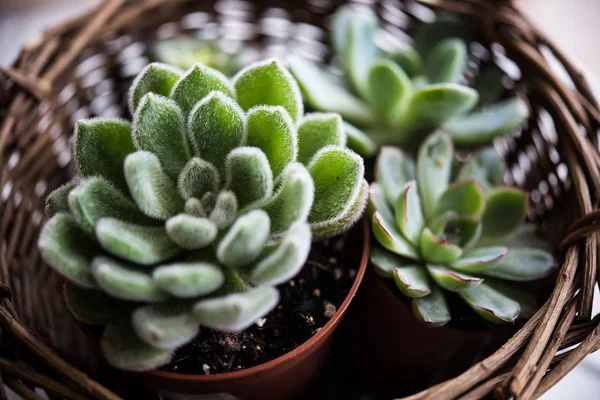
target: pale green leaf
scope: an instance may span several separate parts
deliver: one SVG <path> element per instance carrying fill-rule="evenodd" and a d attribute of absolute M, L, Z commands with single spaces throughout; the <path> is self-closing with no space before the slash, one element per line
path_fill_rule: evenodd
<path fill-rule="evenodd" d="M 465 164 L 461 168 L 456 179 L 458 180 L 471 179 L 475 179 L 482 187 L 487 194 L 494 186 L 502 185 L 505 167 L 504 163 L 500 158 L 497 152 L 492 148 L 485 148 L 471 156 Z"/>
<path fill-rule="evenodd" d="M 388 202 L 386 198 L 382 188 L 380 184 L 376 182 L 372 182 L 370 185 L 369 194 L 369 201 L 367 207 L 367 212 L 370 218 L 377 210 L 383 218 L 389 221 L 394 221 L 395 217 L 391 206 Z"/>
<path fill-rule="evenodd" d="M 207 210 L 211 208 L 209 203 L 213 204 L 212 210 L 209 216 L 210 220 L 214 222 L 220 231 L 221 230 L 227 228 L 234 222 L 237 216 L 238 208 L 237 200 L 234 194 L 230 191 L 222 191 L 217 195 L 216 199 L 212 196 L 205 196 L 202 200 L 203 208 Z"/>
<path fill-rule="evenodd" d="M 206 217 L 210 214 L 205 211 L 205 210 L 200 200 L 196 198 L 189 198 L 186 202 L 184 207 L 185 213 L 197 217 Z M 208 193 L 211 194 L 213 193 Z"/>
<path fill-rule="evenodd" d="M 160 266 L 153 271 L 152 276 L 154 282 L 161 290 L 179 298 L 192 298 L 206 295 L 218 289 L 224 282 L 225 278 L 223 273 L 219 267 L 210 263 L 204 262 L 189 262 L 187 263 L 178 262 Z"/>
<path fill-rule="evenodd" d="M 427 220 L 433 218 L 436 214 L 440 198 L 447 189 L 449 185 L 454 154 L 454 150 L 452 142 L 448 135 L 440 132 L 432 135 L 428 137 L 419 150 L 417 164 L 417 184 L 423 203 L 424 214 Z"/>
<path fill-rule="evenodd" d="M 214 222 L 206 218 L 199 218 L 185 214 L 180 214 L 167 220 L 165 225 L 167 233 L 171 240 L 181 247 L 189 250 L 198 249 L 208 246 L 217 237 L 218 229 Z"/>
<path fill-rule="evenodd" d="M 429 295 L 431 292 L 431 287 L 426 269 L 421 265 L 412 265 L 405 265 L 394 268 L 392 273 L 395 284 L 403 295 L 412 298 L 418 298 Z"/>
<path fill-rule="evenodd" d="M 343 121 L 339 114 L 327 113 L 311 113 L 304 116 L 298 127 L 298 161 L 306 165 L 319 150 L 330 145 L 345 147 L 346 143 L 346 133 Z"/>
<path fill-rule="evenodd" d="M 354 13 L 348 24 L 345 53 L 343 53 L 347 74 L 355 90 L 364 98 L 369 98 L 368 83 L 368 75 L 370 67 L 377 58 L 379 52 L 375 42 L 375 35 L 378 28 L 378 19 L 376 15 L 372 10 L 365 8 Z"/>
<path fill-rule="evenodd" d="M 266 243 L 270 230 L 270 220 L 268 214 L 262 210 L 254 210 L 237 218 L 235 222 L 220 242 L 217 248 L 217 256 L 220 262 L 231 267 L 238 267 L 252 263 L 261 253 Z"/>
<path fill-rule="evenodd" d="M 497 247 L 483 247 L 470 250 L 464 252 L 460 259 L 452 264 L 452 268 L 461 271 L 478 274 L 485 274 L 487 270 L 491 270 L 508 254 L 508 249 L 505 247 L 495 246 Z"/>
<path fill-rule="evenodd" d="M 129 319 L 131 313 L 136 305 L 135 303 L 129 303 L 119 299 L 109 296 L 100 290 L 86 289 L 70 283 L 66 283 L 63 287 L 63 298 L 68 309 L 75 319 L 86 324 L 102 326 L 115 323 Z"/>
<path fill-rule="evenodd" d="M 420 239 L 420 251 L 424 259 L 431 264 L 450 264 L 459 259 L 463 252 L 463 251 L 460 247 L 450 243 L 444 239 L 440 239 L 434 235 L 429 228 L 425 228 L 422 232 Z"/>
<path fill-rule="evenodd" d="M 522 223 L 526 215 L 528 206 L 528 197 L 526 193 L 516 188 L 504 187 L 494 189 L 487 197 L 486 202 L 486 208 L 482 217 L 482 240 L 492 240 L 506 236 L 516 231 Z"/>
<path fill-rule="evenodd" d="M 463 180 L 456 181 L 450 185 L 446 191 L 440 197 L 436 214 L 448 211 L 456 211 L 460 217 L 478 217 L 483 213 L 485 206 L 485 200 L 482 188 L 475 180 Z"/>
<path fill-rule="evenodd" d="M 182 198 L 188 200 L 194 197 L 201 198 L 207 192 L 217 193 L 221 180 L 219 173 L 215 166 L 208 162 L 198 157 L 194 157 L 189 160 L 180 173 L 177 182 L 178 191 Z"/>
<path fill-rule="evenodd" d="M 372 230 L 373 234 L 379 243 L 385 248 L 401 256 L 415 260 L 420 260 L 420 256 L 418 252 L 408 240 L 404 238 L 394 223 L 383 218 L 379 212 L 377 212 L 373 215 L 372 224 Z"/>
<path fill-rule="evenodd" d="M 510 248 L 531 248 L 543 250 L 550 252 L 554 251 L 554 247 L 550 239 L 544 237 L 539 230 L 539 228 L 533 224 L 523 223 L 514 233 L 498 242 L 501 245 Z"/>
<path fill-rule="evenodd" d="M 77 182 L 73 181 L 65 184 L 59 187 L 51 192 L 46 199 L 45 204 L 45 211 L 46 215 L 50 218 L 59 213 L 70 213 L 70 210 L 68 202 L 68 196 L 71 191 L 77 186 Z"/>
<path fill-rule="evenodd" d="M 408 48 L 394 50 L 386 55 L 386 57 L 396 63 L 408 76 L 412 78 L 420 74 L 423 66 L 423 62 L 419 54 L 411 47 L 406 47 Z"/>
<path fill-rule="evenodd" d="M 520 312 L 517 318 L 523 318 L 527 319 L 533 317 L 538 308 L 537 307 L 537 301 L 534 293 L 510 283 L 511 282 L 506 283 L 496 279 L 486 278 L 485 283 L 496 291 L 518 303 L 520 307 Z"/>
<path fill-rule="evenodd" d="M 346 146 L 360 155 L 364 157 L 372 157 L 376 153 L 377 149 L 377 145 L 370 136 L 365 133 L 352 125 L 344 121 L 344 128 L 346 136 Z"/>
<path fill-rule="evenodd" d="M 168 96 L 176 82 L 181 78 L 182 71 L 169 65 L 156 62 L 148 65 L 136 77 L 131 86 L 128 94 L 129 110 L 131 115 L 134 115 L 138 107 L 138 105 L 144 95 L 151 92 L 163 96 Z"/>
<path fill-rule="evenodd" d="M 152 347 L 164 350 L 174 350 L 192 340 L 199 333 L 199 322 L 195 316 L 191 313 L 191 306 L 172 302 L 170 303 L 146 305 L 138 308 L 132 315 L 132 326 L 138 337 L 143 340 Z"/>
<path fill-rule="evenodd" d="M 398 107 L 411 93 L 413 89 L 411 80 L 405 72 L 396 64 L 393 61 L 385 59 L 379 59 L 372 64 L 368 73 L 368 98 L 373 105 L 383 118 L 388 118 L 393 112 L 397 112 Z"/>
<path fill-rule="evenodd" d="M 412 299 L 412 311 L 417 320 L 418 320 L 430 327 L 441 327 L 450 321 L 451 317 L 449 308 L 447 304 L 442 290 L 435 285 L 431 285 L 431 293 L 426 296 Z"/>
<path fill-rule="evenodd" d="M 540 279 L 548 275 L 556 269 L 557 263 L 552 254 L 544 250 L 529 248 L 512 248 L 508 250 L 508 254 L 492 267 L 481 271 L 485 275 L 512 281 L 530 281 Z"/>
<path fill-rule="evenodd" d="M 453 292 L 457 292 L 477 286 L 483 282 L 483 278 L 478 277 L 467 274 L 467 273 L 455 271 L 442 266 L 427 265 L 427 269 L 430 275 L 439 286 L 445 289 Z"/>
<path fill-rule="evenodd" d="M 418 246 L 420 239 L 421 233 L 425 225 L 425 221 L 415 180 L 412 180 L 406 184 L 404 191 L 398 198 L 395 204 L 395 218 L 397 225 L 404 237 L 408 239 L 412 244 Z"/>
<path fill-rule="evenodd" d="M 518 302 L 501 293 L 493 288 L 485 282 L 473 288 L 457 293 L 466 301 L 469 306 L 485 319 L 494 323 L 511 323 L 519 316 L 520 310 L 520 306 Z"/>
<path fill-rule="evenodd" d="M 264 152 L 257 148 L 251 147 L 241 147 L 233 150 L 227 157 L 226 164 L 226 188 L 235 194 L 240 208 L 252 208 L 263 203 L 270 198 L 273 192 L 273 174 L 270 167 L 269 162 Z"/>
<path fill-rule="evenodd" d="M 383 146 L 376 161 L 375 170 L 375 179 L 381 186 L 389 204 L 395 204 L 398 198 L 402 193 L 407 182 L 414 179 L 415 174 L 414 165 L 407 155 L 398 148 L 389 146 Z"/>

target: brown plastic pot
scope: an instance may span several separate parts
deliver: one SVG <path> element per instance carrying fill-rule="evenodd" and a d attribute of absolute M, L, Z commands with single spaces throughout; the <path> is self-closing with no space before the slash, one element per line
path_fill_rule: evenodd
<path fill-rule="evenodd" d="M 368 224 L 364 218 L 361 223 L 350 236 L 346 246 L 349 252 L 358 252 L 357 263 L 359 263 L 355 280 L 347 296 L 333 317 L 310 339 L 290 352 L 266 363 L 239 371 L 210 375 L 196 375 L 180 374 L 155 370 L 138 375 L 146 384 L 169 399 L 204 400 L 230 400 L 234 399 L 253 400 L 266 400 L 302 398 L 313 398 L 309 394 L 330 354 L 335 332 L 343 318 L 361 283 L 368 263 L 370 246 Z"/>

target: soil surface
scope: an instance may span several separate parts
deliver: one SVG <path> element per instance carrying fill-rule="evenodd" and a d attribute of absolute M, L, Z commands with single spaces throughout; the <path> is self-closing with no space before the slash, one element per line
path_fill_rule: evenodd
<path fill-rule="evenodd" d="M 325 241 L 313 243 L 308 260 L 299 274 L 293 279 L 279 286 L 280 304 L 263 319 L 241 333 L 225 333 L 203 328 L 193 341 L 176 352 L 172 363 L 160 369 L 167 371 L 185 374 L 210 374 L 230 372 L 255 366 L 272 360 L 294 349 L 306 341 L 321 329 L 335 313 L 344 300 L 352 285 L 357 272 L 358 259 L 350 260 L 348 255 L 345 256 L 344 248 L 348 233 Z"/>

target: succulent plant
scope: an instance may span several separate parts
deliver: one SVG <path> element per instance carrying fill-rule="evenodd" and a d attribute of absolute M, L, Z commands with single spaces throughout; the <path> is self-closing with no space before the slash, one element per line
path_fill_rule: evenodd
<path fill-rule="evenodd" d="M 520 98 L 514 97 L 495 102 L 503 92 L 501 77 L 496 73 L 483 72 L 474 89 L 459 83 L 463 77 L 469 56 L 464 37 L 464 27 L 443 19 L 435 23 L 425 24 L 415 36 L 415 48 L 408 47 L 388 52 L 381 52 L 375 44 L 375 36 L 379 27 L 378 18 L 372 10 L 362 6 L 352 5 L 341 7 L 334 16 L 332 28 L 332 42 L 334 50 L 341 58 L 345 79 L 341 81 L 307 60 L 293 55 L 289 60 L 290 69 L 298 80 L 308 105 L 317 110 L 339 113 L 345 119 L 367 132 L 376 143 L 396 145 L 415 150 L 429 133 L 440 127 L 451 135 L 457 146 L 469 146 L 485 144 L 494 138 L 520 126 L 528 116 L 528 107 Z"/>
<path fill-rule="evenodd" d="M 231 81 L 217 71 L 198 63 L 186 72 L 160 63 L 149 64 L 138 76 L 130 89 L 130 106 L 134 123 L 116 119 L 94 119 L 78 121 L 75 131 L 74 158 L 82 179 L 55 190 L 46 200 L 49 219 L 42 231 L 38 243 L 45 261 L 68 280 L 64 294 L 67 305 L 77 319 L 90 324 L 108 325 L 101 340 L 105 356 L 114 367 L 130 370 L 153 369 L 168 362 L 174 350 L 196 337 L 200 325 L 222 331 L 241 331 L 268 312 L 278 303 L 278 291 L 273 287 L 293 277 L 305 263 L 313 240 L 335 235 L 351 227 L 362 214 L 369 193 L 362 159 L 346 147 L 342 120 L 337 114 L 304 114 L 300 91 L 291 74 L 276 60 L 272 59 L 246 67 Z"/>
<path fill-rule="evenodd" d="M 371 259 L 377 273 L 386 278 L 392 278 L 401 293 L 411 299 L 413 312 L 416 318 L 431 326 L 441 326 L 450 321 L 451 317 L 444 290 L 455 293 L 483 318 L 496 323 L 511 322 L 520 317 L 530 317 L 535 310 L 535 297 L 514 283 L 536 280 L 549 274 L 557 266 L 553 256 L 547 249 L 549 244 L 534 233 L 530 226 L 522 225 L 527 209 L 527 194 L 515 188 L 502 186 L 504 164 L 493 149 L 483 149 L 456 167 L 453 144 L 449 135 L 439 132 L 428 137 L 419 150 L 416 165 L 396 147 L 383 147 L 376 162 L 376 182 L 371 184 L 369 207 L 373 233 L 379 245 L 373 247 Z"/>

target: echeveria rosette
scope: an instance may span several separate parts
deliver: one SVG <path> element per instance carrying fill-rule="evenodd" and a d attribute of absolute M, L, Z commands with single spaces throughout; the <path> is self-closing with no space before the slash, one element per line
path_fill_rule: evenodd
<path fill-rule="evenodd" d="M 416 149 L 429 133 L 440 127 L 451 135 L 457 147 L 481 145 L 520 126 L 528 116 L 528 107 L 520 98 L 514 97 L 498 101 L 503 92 L 501 76 L 484 70 L 473 88 L 459 83 L 463 78 L 469 56 L 465 40 L 465 24 L 443 19 L 423 26 L 416 34 L 414 48 L 404 48 L 389 52 L 380 51 L 375 44 L 375 36 L 379 26 L 379 20 L 373 11 L 363 6 L 350 5 L 341 7 L 334 16 L 331 31 L 334 51 L 340 56 L 345 79 L 340 81 L 306 59 L 296 56 L 289 58 L 290 69 L 298 80 L 308 105 L 317 110 L 339 113 L 345 119 L 368 133 L 368 137 L 356 136 L 357 148 L 364 155 L 372 155 L 376 146 L 372 143 L 399 145 L 405 148 Z"/>
<path fill-rule="evenodd" d="M 134 81 L 130 93 L 130 107 L 134 121 L 96 118 L 77 122 L 74 141 L 74 156 L 81 178 L 54 191 L 46 201 L 49 218 L 40 235 L 39 245 L 43 259 L 68 280 L 64 294 L 68 306 L 76 318 L 88 324 L 108 325 L 101 340 L 107 361 L 119 368 L 136 371 L 155 368 L 168 362 L 173 352 L 196 336 L 201 326 L 223 331 L 241 331 L 275 307 L 279 296 L 275 286 L 292 278 L 306 262 L 312 240 L 335 235 L 351 227 L 362 214 L 369 193 L 362 158 L 347 148 L 343 121 L 339 115 L 322 113 L 304 115 L 300 89 L 290 73 L 274 58 L 248 67 L 230 80 L 215 70 L 197 63 L 186 72 L 160 63 L 149 64 Z"/>
<path fill-rule="evenodd" d="M 511 322 L 520 317 L 530 317 L 535 309 L 535 299 L 531 294 L 519 288 L 514 282 L 532 281 L 548 275 L 556 266 L 553 256 L 547 249 L 548 244 L 527 226 L 522 225 L 527 209 L 527 195 L 518 189 L 502 186 L 503 163 L 493 149 L 484 149 L 455 169 L 453 144 L 449 135 L 439 132 L 428 137 L 420 149 L 416 165 L 396 147 L 383 147 L 376 163 L 376 180 L 370 187 L 369 211 L 372 221 L 372 231 L 379 245 L 373 248 L 371 260 L 377 272 L 383 277 L 393 279 L 400 292 L 412 300 L 412 308 L 416 318 L 431 326 L 442 326 L 452 318 L 443 291 L 454 292 L 482 317 L 496 323 Z"/>

